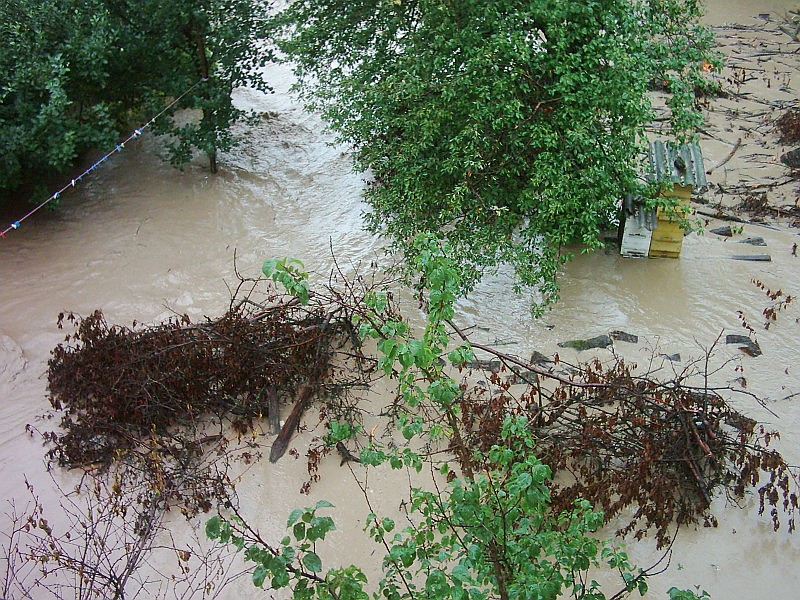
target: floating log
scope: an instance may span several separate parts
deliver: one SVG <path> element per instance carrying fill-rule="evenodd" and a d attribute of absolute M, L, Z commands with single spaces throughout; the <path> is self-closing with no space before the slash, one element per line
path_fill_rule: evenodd
<path fill-rule="evenodd" d="M 750 356 L 755 357 L 760 356 L 762 353 L 759 344 L 748 336 L 736 334 L 728 334 L 726 337 L 726 344 L 730 344 L 739 345 L 742 352 Z"/>
<path fill-rule="evenodd" d="M 613 340 L 617 341 L 621 341 L 634 344 L 638 343 L 638 335 L 632 334 L 619 330 L 609 331 L 609 337 Z"/>
<path fill-rule="evenodd" d="M 304 383 L 299 386 L 296 393 L 293 408 L 283 425 L 279 433 L 272 446 L 269 459 L 271 463 L 277 462 L 283 455 L 286 451 L 293 435 L 297 429 L 301 418 L 306 408 L 313 390 L 312 386 Z"/>
<path fill-rule="evenodd" d="M 708 176 L 716 169 L 721 167 L 731 160 L 731 159 L 741 145 L 742 141 L 741 136 L 737 141 L 728 155 L 718 164 L 705 172 Z"/>
<path fill-rule="evenodd" d="M 755 246 L 766 247 L 767 244 L 763 237 L 749 237 L 736 242 L 742 244 L 747 244 Z"/>
<path fill-rule="evenodd" d="M 277 435 L 280 431 L 280 419 L 279 400 L 277 391 L 274 385 L 268 385 L 265 391 L 268 404 L 268 411 L 271 433 Z"/>
<path fill-rule="evenodd" d="M 752 255 L 732 255 L 730 258 L 734 260 L 748 261 L 761 262 L 771 262 L 771 256 L 767 254 L 754 254 Z"/>
<path fill-rule="evenodd" d="M 587 339 L 572 340 L 558 343 L 557 346 L 564 348 L 572 348 L 579 351 L 598 348 L 606 348 L 612 345 L 612 339 L 607 335 L 601 335 Z"/>
<path fill-rule="evenodd" d="M 725 227 L 720 227 L 710 230 L 710 233 L 725 237 L 733 237 L 733 232 L 731 226 L 723 226 Z"/>

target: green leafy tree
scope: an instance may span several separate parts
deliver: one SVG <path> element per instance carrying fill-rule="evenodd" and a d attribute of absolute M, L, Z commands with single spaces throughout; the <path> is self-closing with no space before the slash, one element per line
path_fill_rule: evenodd
<path fill-rule="evenodd" d="M 512 598 L 551 599 L 564 597 L 599 600 L 606 598 L 598 583 L 587 578 L 589 568 L 603 563 L 620 572 L 622 591 L 617 598 L 636 590 L 643 594 L 647 591 L 646 573 L 634 568 L 624 552 L 590 535 L 602 525 L 602 515 L 591 510 L 589 503 L 581 500 L 573 510 L 557 516 L 548 513 L 550 469 L 535 458 L 531 433 L 524 418 L 508 418 L 503 429 L 509 445 L 495 446 L 479 459 L 487 469 L 471 477 L 453 478 L 446 491 L 412 490 L 409 519 L 412 524 L 398 532 L 392 519 L 369 513 L 366 526 L 372 539 L 385 548 L 377 590 L 369 591 L 366 566 L 349 566 L 324 569 L 315 545 L 336 527 L 332 518 L 319 512 L 333 505 L 322 500 L 313 507 L 293 511 L 286 523 L 292 534 L 272 545 L 241 519 L 214 517 L 207 523 L 206 532 L 211 538 L 236 545 L 255 566 L 252 577 L 256 587 L 291 588 L 295 599 L 348 599 L 468 599 Z"/>
<path fill-rule="evenodd" d="M 568 255 L 562 248 L 573 241 L 597 249 L 600 230 L 614 218 L 618 200 L 627 192 L 643 192 L 640 165 L 647 125 L 653 120 L 650 89 L 665 86 L 675 134 L 686 136 L 700 120 L 694 105 L 696 86 L 704 84 L 703 70 L 716 63 L 710 55 L 712 36 L 697 24 L 699 9 L 695 0 L 595 0 L 581 3 L 562 0 L 483 0 L 471 2 L 430 0 L 295 0 L 276 20 L 281 48 L 296 63 L 301 89 L 313 107 L 320 109 L 340 139 L 354 146 L 357 167 L 370 173 L 373 181 L 365 196 L 372 209 L 367 219 L 372 230 L 388 233 L 400 249 L 413 256 L 412 240 L 418 231 L 434 231 L 445 237 L 462 271 L 462 290 L 468 290 L 484 270 L 507 262 L 513 266 L 519 283 L 540 286 L 545 301 L 556 296 L 555 274 Z"/>
<path fill-rule="evenodd" d="M 247 114 L 233 105 L 231 94 L 236 87 L 246 86 L 262 91 L 270 91 L 263 74 L 263 67 L 271 58 L 271 53 L 264 48 L 261 41 L 266 35 L 265 30 L 267 3 L 262 0 L 150 0 L 143 2 L 136 0 L 122 0 L 127 4 L 126 13 L 136 15 L 135 34 L 143 53 L 142 80 L 150 93 L 151 112 L 162 102 L 163 98 L 177 95 L 201 78 L 208 80 L 186 100 L 186 106 L 202 111 L 201 119 L 186 124 L 167 119 L 156 123 L 156 131 L 173 135 L 175 141 L 170 144 L 171 161 L 179 166 L 190 160 L 193 149 L 199 149 L 209 157 L 211 170 L 216 172 L 218 152 L 230 149 L 235 143 L 230 129 L 232 124 Z"/>
<path fill-rule="evenodd" d="M 111 144 L 116 138 L 116 123 L 110 104 L 95 92 L 107 84 L 103 57 L 108 54 L 106 47 L 114 41 L 111 25 L 96 0 L 83 3 L 80 11 L 72 10 L 65 2 L 47 1 L 8 0 L 0 5 L 0 36 L 4 40 L 0 50 L 0 68 L 3 74 L 0 82 L 0 191 L 14 189 L 34 174 L 63 169 L 70 164 L 88 147 Z"/>
<path fill-rule="evenodd" d="M 6 193 L 43 175 L 63 173 L 89 149 L 108 149 L 125 133 L 204 78 L 206 83 L 195 87 L 176 108 L 192 108 L 201 111 L 199 119 L 178 123 L 168 115 L 154 124 L 158 133 L 171 134 L 170 157 L 177 166 L 187 162 L 195 148 L 207 154 L 215 171 L 217 153 L 234 144 L 229 127 L 244 114 L 232 105 L 231 91 L 242 84 L 266 91 L 268 87 L 260 69 L 271 57 L 257 45 L 264 36 L 266 4 L 249 0 L 12 0 L 0 4 L 0 68 L 3 74 L 0 84 L 0 192 Z"/>

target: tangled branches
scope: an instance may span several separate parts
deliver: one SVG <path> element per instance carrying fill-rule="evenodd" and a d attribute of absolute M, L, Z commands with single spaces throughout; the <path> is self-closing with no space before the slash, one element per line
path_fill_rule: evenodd
<path fill-rule="evenodd" d="M 372 283 L 359 277 L 335 288 L 335 274 L 327 287 L 302 299 L 279 293 L 262 279 L 240 279 L 225 315 L 196 324 L 183 315 L 152 326 L 109 324 L 100 310 L 84 318 L 72 314 L 58 315 L 59 328 L 70 322 L 75 327 L 53 351 L 47 367 L 51 407 L 60 412 L 60 431 L 44 433 L 49 458 L 61 466 L 84 469 L 79 486 L 63 493 L 60 507 L 70 522 L 66 531 L 58 533 L 48 525 L 36 496 L 31 511 L 12 514 L 15 534 L 9 538 L 7 555 L 40 567 L 20 570 L 4 585 L 26 590 L 37 587 L 58 597 L 63 589 L 82 590 L 90 597 L 112 590 L 115 597 L 142 595 L 150 597 L 171 594 L 174 581 L 183 581 L 189 591 L 210 595 L 218 590 L 207 578 L 219 561 L 201 558 L 196 570 L 189 563 L 200 555 L 176 545 L 169 553 L 183 577 L 150 576 L 163 567 L 156 556 L 163 548 L 158 540 L 171 531 L 165 516 L 174 508 L 188 518 L 220 506 L 236 506 L 234 464 L 248 464 L 261 456 L 258 433 L 267 416 L 277 422 L 280 400 L 301 396 L 281 433 L 286 444 L 308 399 L 313 396 L 330 400 L 348 397 L 353 387 L 365 385 L 375 364 L 362 355 L 351 323 Z M 206 579 L 195 579 L 204 567 Z"/>
<path fill-rule="evenodd" d="M 571 378 L 543 386 L 549 374 L 539 367 L 537 373 L 521 372 L 520 364 L 507 364 L 490 377 L 494 389 L 465 387 L 465 402 L 461 420 L 471 444 L 484 448 L 497 443 L 503 414 L 526 414 L 535 430 L 537 456 L 557 475 L 551 490 L 554 511 L 566 510 L 582 497 L 604 511 L 607 519 L 632 511 L 618 533 L 632 533 L 637 540 L 653 529 L 658 546 L 667 546 L 671 540 L 670 527 L 702 520 L 706 526 L 716 526 L 716 519 L 710 511 L 713 497 L 723 492 L 736 501 L 743 498 L 748 488 L 757 488 L 760 514 L 769 511 L 775 530 L 780 527 L 779 511 L 788 513 L 788 531 L 794 531 L 798 499 L 790 468 L 778 452 L 767 447 L 778 436 L 732 408 L 718 390 L 688 385 L 685 373 L 665 382 L 634 374 L 630 366 L 619 358 L 607 366 L 597 360 L 572 370 Z M 512 385 L 523 376 L 536 382 L 515 394 Z"/>
<path fill-rule="evenodd" d="M 110 325 L 99 310 L 86 318 L 60 314 L 57 322 L 61 328 L 65 320 L 74 324 L 75 331 L 53 350 L 48 372 L 50 401 L 54 409 L 63 411 L 60 425 L 64 433 L 49 436 L 55 446 L 50 455 L 66 466 L 105 464 L 116 459 L 119 452 L 140 446 L 155 437 L 178 440 L 184 432 L 202 427 L 212 415 L 216 421 L 228 421 L 239 435 L 250 431 L 256 420 L 268 415 L 270 402 L 276 396 L 291 395 L 300 384 L 322 385 L 330 374 L 330 360 L 335 342 L 349 327 L 344 308 L 321 301 L 303 307 L 295 300 L 270 294 L 267 304 L 252 301 L 252 289 L 245 299 L 233 299 L 230 310 L 218 319 L 194 324 L 184 315 L 151 327 Z"/>
<path fill-rule="evenodd" d="M 238 457 L 248 462 L 260 454 L 255 435 L 267 416 L 277 423 L 280 399 L 303 397 L 289 416 L 279 439 L 285 446 L 310 395 L 331 397 L 346 396 L 350 388 L 367 380 L 372 363 L 361 357 L 351 323 L 367 285 L 350 284 L 340 293 L 332 284 L 302 303 L 297 298 L 279 294 L 263 280 L 241 280 L 226 313 L 217 319 L 193 324 L 186 315 L 150 327 L 110 325 L 99 310 L 85 318 L 59 314 L 59 328 L 69 321 L 75 328 L 53 351 L 47 376 L 52 407 L 61 412 L 60 431 L 44 434 L 51 446 L 49 456 L 63 466 L 106 469 L 124 464 L 160 493 L 146 502 L 176 504 L 189 516 L 229 501 L 231 486 L 226 467 L 214 472 L 216 462 L 207 457 Z M 359 359 L 353 364 L 347 364 L 354 352 Z"/>
<path fill-rule="evenodd" d="M 175 524 L 163 520 L 165 507 L 141 503 L 137 497 L 148 493 L 130 470 L 121 477 L 105 478 L 86 472 L 74 487 L 65 489 L 53 477 L 53 484 L 61 496 L 56 510 L 46 510 L 30 483 L 26 482 L 30 498 L 26 506 L 18 508 L 14 503 L 5 515 L 7 522 L 0 537 L 0 563 L 5 563 L 5 576 L 0 579 L 0 598 L 73 598 L 77 600 L 101 598 L 215 598 L 237 576 L 233 553 L 204 543 L 193 527 L 175 535 Z"/>
<path fill-rule="evenodd" d="M 327 335 L 320 311 L 305 311 L 301 314 L 288 302 L 257 312 L 246 310 L 247 304 L 240 304 L 216 320 L 192 325 L 186 315 L 149 328 L 130 328 L 108 324 L 100 310 L 85 318 L 60 314 L 59 327 L 66 320 L 75 324 L 75 330 L 64 343 L 56 347 L 49 363 L 48 378 L 51 404 L 56 410 L 64 410 L 61 422 L 63 434 L 54 436 L 55 447 L 52 453 L 64 466 L 113 461 L 116 451 L 136 447 L 154 435 L 175 437 L 174 428 L 195 425 L 210 414 L 229 418 L 235 430 L 242 433 L 250 429 L 254 419 L 268 413 L 267 391 L 285 392 L 313 376 L 317 380 L 325 375 L 329 356 L 322 338 Z"/>

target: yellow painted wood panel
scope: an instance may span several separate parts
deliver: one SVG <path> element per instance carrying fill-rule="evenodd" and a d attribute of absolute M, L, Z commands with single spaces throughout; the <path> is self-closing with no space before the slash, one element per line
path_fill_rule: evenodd
<path fill-rule="evenodd" d="M 657 211 L 657 225 L 652 234 L 648 255 L 652 257 L 679 258 L 685 233 L 677 221 L 668 216 L 662 208 Z M 672 190 L 661 193 L 666 197 L 679 199 L 679 206 L 677 210 L 686 214 L 689 210 L 689 203 L 692 187 L 675 184 Z"/>

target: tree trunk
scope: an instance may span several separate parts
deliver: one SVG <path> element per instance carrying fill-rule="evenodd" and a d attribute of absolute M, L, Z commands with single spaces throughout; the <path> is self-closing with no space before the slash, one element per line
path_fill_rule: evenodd
<path fill-rule="evenodd" d="M 211 100 L 208 92 L 209 70 L 208 58 L 206 53 L 204 37 L 200 31 L 195 30 L 194 37 L 199 59 L 199 68 L 201 76 L 206 82 L 205 93 L 206 99 Z M 209 159 L 209 165 L 211 173 L 215 175 L 218 171 L 217 156 L 217 149 L 213 145 L 211 149 L 206 151 Z M 203 108 L 203 120 L 207 120 L 207 116 L 206 108 Z"/>

